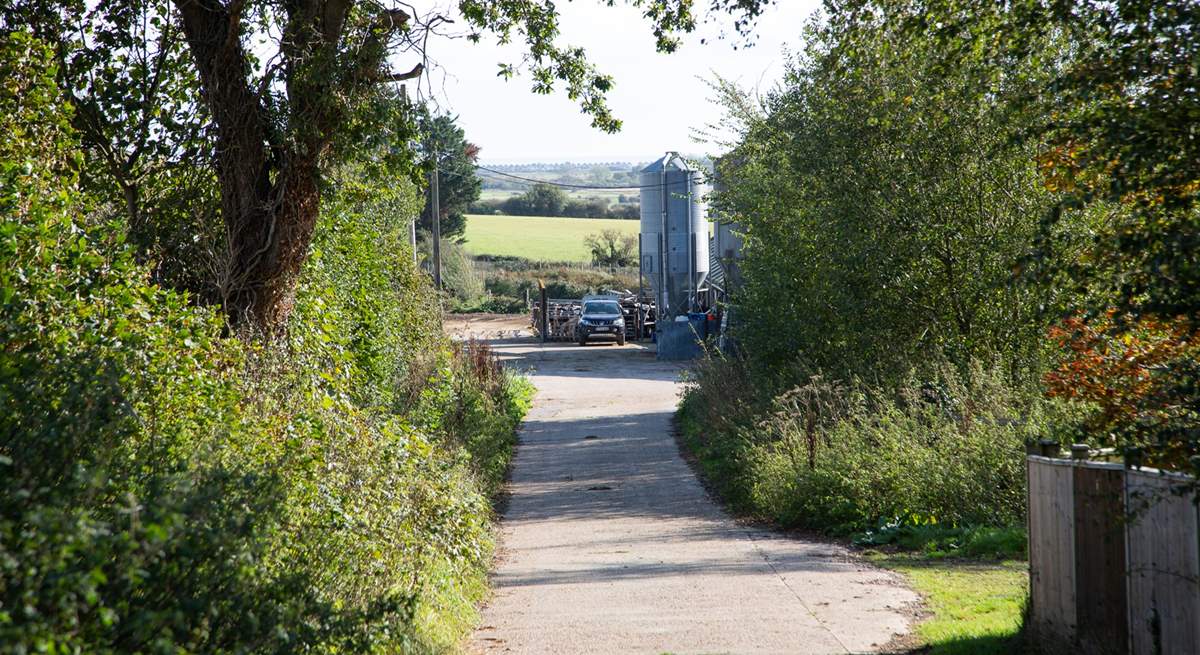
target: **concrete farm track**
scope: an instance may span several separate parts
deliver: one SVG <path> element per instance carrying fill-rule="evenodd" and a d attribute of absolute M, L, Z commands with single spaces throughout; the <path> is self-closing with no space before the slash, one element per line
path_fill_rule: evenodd
<path fill-rule="evenodd" d="M 540 392 L 521 432 L 509 486 L 510 497 L 501 524 L 501 547 L 493 577 L 495 592 L 471 641 L 475 653 L 565 654 L 682 653 L 855 653 L 875 651 L 910 627 L 905 607 L 918 599 L 893 574 L 870 567 L 835 545 L 792 538 L 734 522 L 710 499 L 678 452 L 670 423 L 678 399 L 680 367 L 654 360 L 652 350 L 641 347 L 541 345 L 524 338 L 494 344 L 509 365 L 528 372 Z"/>

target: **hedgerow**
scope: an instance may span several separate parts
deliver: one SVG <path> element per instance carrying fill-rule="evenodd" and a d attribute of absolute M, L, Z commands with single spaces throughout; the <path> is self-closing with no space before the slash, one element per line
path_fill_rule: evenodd
<path fill-rule="evenodd" d="M 682 437 L 722 496 L 738 510 L 789 527 L 805 527 L 844 535 L 864 532 L 883 526 L 1005 527 L 1022 523 L 1025 503 L 1024 442 L 1061 428 L 1077 416 L 1067 405 L 1015 392 L 1000 370 L 973 365 L 965 376 L 946 366 L 935 379 L 911 379 L 889 391 L 857 381 L 838 383 L 816 376 L 761 401 L 762 390 L 744 384 L 749 378 L 745 361 L 716 359 L 698 365 L 688 382 L 680 412 Z"/>
<path fill-rule="evenodd" d="M 0 469 L 0 650 L 7 652 L 434 652 L 455 648 L 473 617 L 491 553 L 491 495 L 500 483 L 530 392 L 527 384 L 502 370 L 482 345 L 454 346 L 442 335 L 433 293 L 415 269 L 396 217 L 416 209 L 415 193 L 402 185 L 393 193 L 352 185 L 352 171 L 328 194 L 314 251 L 303 271 L 286 337 L 266 341 L 231 335 L 219 311 L 199 305 L 193 297 L 151 284 L 150 270 L 123 240 L 126 225 L 100 222 L 75 182 L 76 146 L 44 47 L 17 32 L 0 44 L 0 131 L 11 136 L 0 144 Z"/>

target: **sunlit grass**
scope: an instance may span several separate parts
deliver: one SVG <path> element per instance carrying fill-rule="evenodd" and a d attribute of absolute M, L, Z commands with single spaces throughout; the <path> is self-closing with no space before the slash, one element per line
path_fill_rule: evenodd
<path fill-rule="evenodd" d="M 471 255 L 500 255 L 524 257 L 535 261 L 590 262 L 590 253 L 584 245 L 584 238 L 605 229 L 615 229 L 630 235 L 638 235 L 640 223 L 636 220 L 508 216 L 468 215 L 465 248 Z"/>
<path fill-rule="evenodd" d="M 1028 564 L 1023 561 L 1010 560 L 994 562 L 970 560 L 933 560 L 911 555 L 875 555 L 870 558 L 878 565 L 900 572 L 925 599 L 925 608 L 932 614 L 916 626 L 916 633 L 931 655 L 999 655 L 1015 652 L 1018 634 L 1028 593 Z"/>

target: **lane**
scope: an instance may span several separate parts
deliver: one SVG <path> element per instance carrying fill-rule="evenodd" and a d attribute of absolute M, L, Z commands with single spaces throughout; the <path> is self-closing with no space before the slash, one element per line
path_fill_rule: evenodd
<path fill-rule="evenodd" d="M 918 599 L 894 575 L 861 564 L 839 547 L 789 538 L 737 524 L 712 502 L 679 454 L 671 430 L 679 389 L 679 366 L 655 361 L 652 351 L 638 345 L 585 347 L 513 341 L 495 345 L 510 365 L 529 371 L 540 392 L 523 428 L 511 478 L 510 497 L 501 525 L 501 548 L 494 574 L 495 593 L 473 638 L 473 650 L 482 653 L 855 653 L 872 651 L 908 629 L 904 606 Z"/>

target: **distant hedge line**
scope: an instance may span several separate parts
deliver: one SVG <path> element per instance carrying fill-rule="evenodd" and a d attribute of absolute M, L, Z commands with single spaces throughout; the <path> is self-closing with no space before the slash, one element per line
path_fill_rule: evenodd
<path fill-rule="evenodd" d="M 561 216 L 575 218 L 601 218 L 631 220 L 640 220 L 640 205 L 636 203 L 628 204 L 611 204 L 601 200 L 572 200 L 565 203 L 556 213 L 531 207 L 516 200 L 519 196 L 503 200 L 480 200 L 470 204 L 469 213 L 475 214 L 531 216 Z"/>
<path fill-rule="evenodd" d="M 526 216 L 563 216 L 577 218 L 595 218 L 640 219 L 640 204 L 636 202 L 610 204 L 609 199 L 596 197 L 580 198 L 571 198 L 561 189 L 551 184 L 536 184 L 524 193 L 500 200 L 478 200 L 470 205 L 469 212 L 480 214 L 496 214 Z"/>

